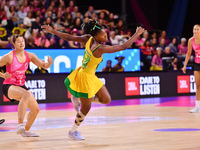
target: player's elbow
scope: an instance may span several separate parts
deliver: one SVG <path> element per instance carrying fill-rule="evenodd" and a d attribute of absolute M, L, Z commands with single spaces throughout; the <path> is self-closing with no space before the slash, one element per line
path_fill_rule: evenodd
<path fill-rule="evenodd" d="M 127 44 L 122 44 L 121 47 L 122 50 L 124 50 L 128 48 L 130 46 L 125 45 Z"/>
<path fill-rule="evenodd" d="M 67 36 L 65 38 L 66 41 L 73 41 L 73 36 L 69 34 L 67 34 Z"/>

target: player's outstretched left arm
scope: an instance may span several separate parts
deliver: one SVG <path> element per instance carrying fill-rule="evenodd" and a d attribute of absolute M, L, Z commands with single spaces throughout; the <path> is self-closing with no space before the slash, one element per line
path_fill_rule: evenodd
<path fill-rule="evenodd" d="M 38 58 L 35 54 L 32 53 L 28 53 L 30 58 L 31 63 L 32 62 L 37 66 L 42 68 L 47 69 L 52 65 L 53 61 L 52 57 L 48 56 L 48 58 L 47 62 L 44 62 Z"/>
<path fill-rule="evenodd" d="M 135 34 L 127 41 L 124 43 L 125 44 L 115 46 L 103 45 L 100 47 L 99 46 L 99 50 L 102 54 L 105 53 L 112 53 L 127 49 L 128 48 L 132 45 L 132 43 L 136 40 L 138 36 L 142 34 L 142 33 L 146 31 L 145 29 L 141 27 L 137 27 Z"/>

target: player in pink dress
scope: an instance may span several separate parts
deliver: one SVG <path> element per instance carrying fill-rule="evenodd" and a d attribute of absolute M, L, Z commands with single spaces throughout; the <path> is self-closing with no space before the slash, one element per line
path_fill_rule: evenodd
<path fill-rule="evenodd" d="M 191 110 L 189 111 L 192 113 L 200 113 L 200 26 L 199 24 L 195 24 L 197 25 L 194 25 L 193 30 L 193 37 L 191 37 L 188 41 L 188 49 L 185 60 L 184 67 L 182 69 L 183 73 L 186 73 L 186 67 L 189 60 L 192 52 L 192 48 L 194 49 L 195 53 L 195 57 L 194 70 L 194 74 L 196 86 L 196 106 Z"/>
<path fill-rule="evenodd" d="M 3 83 L 3 94 L 11 101 L 19 101 L 18 110 L 18 119 L 17 134 L 20 134 L 25 137 L 36 137 L 41 136 L 38 134 L 30 131 L 30 129 L 39 112 L 39 107 L 37 102 L 33 95 L 24 84 L 25 84 L 25 72 L 28 68 L 29 62 L 33 62 L 36 65 L 45 69 L 49 68 L 53 62 L 52 58 L 48 56 L 48 62 L 44 62 L 38 58 L 35 54 L 31 53 L 28 52 L 24 50 L 25 46 L 25 41 L 22 35 L 15 35 L 13 38 L 13 44 L 15 48 L 16 49 L 6 54 L 0 59 L 0 66 L 2 66 L 6 65 L 6 73 L 1 73 L 0 71 L 0 77 L 4 78 L 5 79 Z M 24 127 L 23 123 L 27 108 L 31 109 L 27 117 L 27 121 L 25 126 Z"/>

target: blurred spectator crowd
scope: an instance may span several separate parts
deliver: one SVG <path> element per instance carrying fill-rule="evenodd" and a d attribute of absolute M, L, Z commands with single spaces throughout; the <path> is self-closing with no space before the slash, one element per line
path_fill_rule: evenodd
<path fill-rule="evenodd" d="M 79 6 L 72 0 L 45 0 L 41 1 L 37 0 L 0 0 L 0 48 L 12 48 L 12 36 L 16 34 L 20 34 L 24 36 L 26 40 L 26 48 L 75 48 L 84 48 L 83 44 L 78 42 L 66 41 L 54 35 L 41 30 L 41 25 L 49 25 L 61 32 L 76 35 L 80 35 L 84 34 L 81 28 L 81 24 L 88 21 L 90 19 L 94 19 L 98 21 L 100 25 L 104 26 L 108 35 L 109 41 L 104 44 L 113 45 L 120 45 L 127 41 L 135 31 L 137 25 L 129 26 L 125 24 L 119 16 L 105 9 L 95 10 L 93 6 L 83 7 Z M 179 37 L 167 37 L 166 31 L 154 30 L 147 31 L 140 36 L 138 36 L 136 40 L 130 48 L 139 48 L 141 55 L 141 70 L 147 71 L 162 70 L 176 70 L 182 68 L 187 50 L 187 39 L 183 37 L 180 40 Z M 189 62 L 193 63 L 193 56 Z"/>

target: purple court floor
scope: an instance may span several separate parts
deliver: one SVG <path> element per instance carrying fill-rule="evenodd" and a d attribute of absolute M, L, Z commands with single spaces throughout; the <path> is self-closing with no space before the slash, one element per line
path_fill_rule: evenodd
<path fill-rule="evenodd" d="M 195 104 L 195 96 L 181 96 L 177 97 L 164 97 L 148 98 L 132 99 L 116 100 L 112 100 L 110 104 L 106 105 L 98 104 L 92 104 L 92 110 L 97 109 L 101 107 L 111 106 L 115 106 L 134 105 L 144 105 L 155 104 L 156 107 L 193 107 Z M 45 103 L 39 104 L 40 110 L 59 110 L 74 111 L 74 108 L 72 103 L 71 102 L 67 102 L 65 103 Z M 18 105 L 6 105 L 4 106 L 0 106 L 0 113 L 7 112 L 17 112 L 18 108 Z"/>
<path fill-rule="evenodd" d="M 156 107 L 193 107 L 195 104 L 196 97 L 194 96 L 181 96 L 177 97 L 167 97 L 159 98 L 161 97 L 153 98 L 149 98 L 131 99 L 117 100 L 113 100 L 110 104 L 106 105 L 98 104 L 92 104 L 92 108 L 91 111 L 104 107 L 120 106 L 133 105 L 149 105 L 153 104 L 155 108 Z M 168 120 L 173 120 L 180 119 L 182 118 L 172 117 L 161 117 L 157 116 L 153 117 L 145 116 L 111 116 L 113 117 L 107 116 L 89 116 L 91 117 L 86 117 L 85 121 L 81 124 L 84 126 L 87 125 L 92 125 L 109 124 L 137 122 L 153 121 Z M 73 117 L 58 117 L 56 118 L 48 118 L 36 119 L 32 127 L 32 130 L 47 129 L 58 128 L 71 127 L 73 124 L 75 118 Z M 65 102 L 67 103 L 47 103 L 39 104 L 40 110 L 43 111 L 53 110 L 56 111 L 74 111 L 73 103 L 69 102 Z M 5 123 L 0 126 L 0 132 L 11 132 L 16 130 L 17 122 L 17 120 L 6 120 Z M 176 132 L 195 131 L 199 131 L 200 129 L 186 128 L 169 128 L 165 129 L 156 129 L 152 131 L 169 132 Z M 3 117 L 3 113 L 13 112 L 17 112 L 18 108 L 18 105 L 7 105 L 5 106 L 0 106 L 0 112 L 2 117 L 1 118 Z"/>

